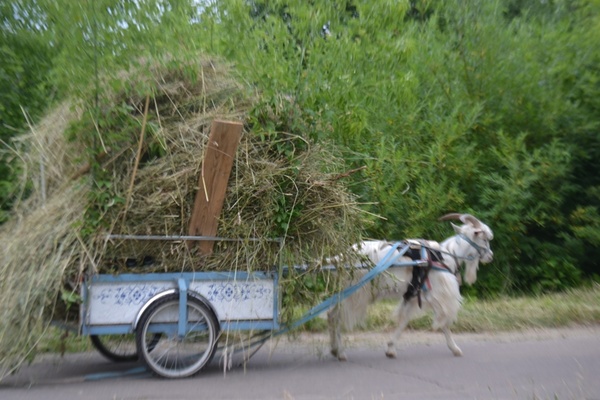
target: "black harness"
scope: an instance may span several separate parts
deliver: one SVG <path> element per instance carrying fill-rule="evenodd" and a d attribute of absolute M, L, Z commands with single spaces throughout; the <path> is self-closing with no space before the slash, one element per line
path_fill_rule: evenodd
<path fill-rule="evenodd" d="M 409 245 L 409 249 L 404 255 L 415 261 L 422 260 L 422 256 L 421 249 L 424 248 L 427 257 L 425 261 L 428 263 L 425 265 L 415 265 L 412 270 L 412 277 L 407 289 L 403 296 L 404 300 L 408 301 L 414 297 L 417 297 L 418 303 L 420 308 L 422 307 L 421 292 L 425 286 L 430 271 L 434 266 L 445 269 L 452 273 L 449 267 L 444 264 L 441 252 L 430 248 L 420 239 L 418 245 L 404 241 Z"/>

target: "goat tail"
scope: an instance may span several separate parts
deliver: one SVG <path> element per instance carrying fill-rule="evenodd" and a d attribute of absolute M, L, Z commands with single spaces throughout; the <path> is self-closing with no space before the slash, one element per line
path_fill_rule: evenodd
<path fill-rule="evenodd" d="M 432 327 L 435 330 L 445 327 L 450 327 L 457 319 L 462 302 L 462 297 L 460 293 L 458 282 L 454 275 L 444 272 L 431 271 L 429 277 L 431 285 L 431 291 L 427 293 L 427 298 L 434 311 L 434 317 Z"/>

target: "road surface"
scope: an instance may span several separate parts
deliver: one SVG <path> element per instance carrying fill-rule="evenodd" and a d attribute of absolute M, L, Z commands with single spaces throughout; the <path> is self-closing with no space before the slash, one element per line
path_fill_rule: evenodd
<path fill-rule="evenodd" d="M 461 334 L 454 337 L 464 353 L 464 357 L 454 357 L 446 347 L 441 333 L 406 332 L 398 346 L 398 359 L 387 359 L 384 355 L 385 334 L 356 334 L 348 337 L 348 361 L 343 363 L 329 357 L 325 335 L 301 335 L 292 340 L 285 338 L 267 344 L 244 366 L 238 366 L 236 356 L 231 369 L 225 370 L 218 357 L 196 377 L 179 380 L 168 380 L 154 377 L 138 363 L 114 364 L 93 353 L 41 356 L 32 364 L 0 382 L 0 400 L 25 399 L 29 400 L 78 399 L 227 399 L 264 400 L 277 399 L 290 400 L 313 399 L 445 399 L 575 399 L 600 400 L 600 326 L 547 330 L 494 334 Z"/>

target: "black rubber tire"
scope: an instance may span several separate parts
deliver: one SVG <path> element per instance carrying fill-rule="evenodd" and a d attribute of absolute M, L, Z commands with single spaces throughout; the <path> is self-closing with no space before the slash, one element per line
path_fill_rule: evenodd
<path fill-rule="evenodd" d="M 136 338 L 137 350 L 143 360 L 156 375 L 167 378 L 183 378 L 193 376 L 212 360 L 216 350 L 216 345 L 219 335 L 219 324 L 213 312 L 205 303 L 191 296 L 187 296 L 187 324 L 190 328 L 181 339 L 177 334 L 177 326 L 179 319 L 179 293 L 174 293 L 158 300 L 147 309 L 141 317 L 136 330 Z M 161 334 L 161 340 L 153 345 L 153 337 Z"/>
<path fill-rule="evenodd" d="M 90 339 L 94 347 L 106 358 L 111 361 L 119 363 L 138 361 L 139 357 L 137 350 L 136 339 L 135 334 L 124 334 L 122 335 L 91 335 Z M 155 334 L 149 346 L 153 349 L 159 341 L 161 336 L 160 334 Z"/>
<path fill-rule="evenodd" d="M 91 335 L 90 339 L 93 345 L 103 356 L 112 361 L 120 363 L 123 362 L 132 362 L 138 360 L 138 356 L 135 339 L 135 335 L 130 334 L 128 335 Z"/>

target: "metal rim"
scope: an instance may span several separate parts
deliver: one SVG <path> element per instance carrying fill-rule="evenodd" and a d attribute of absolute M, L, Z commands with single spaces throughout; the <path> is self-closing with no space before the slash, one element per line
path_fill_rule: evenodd
<path fill-rule="evenodd" d="M 152 371 L 160 376 L 168 378 L 182 378 L 191 376 L 199 372 L 212 358 L 216 349 L 219 327 L 216 319 L 209 307 L 193 297 L 187 296 L 187 322 L 185 334 L 180 338 L 177 333 L 177 328 L 179 321 L 179 294 L 173 294 L 161 299 L 148 308 L 141 318 L 136 333 L 136 339 L 138 352 Z M 161 340 L 153 345 L 153 339 L 159 333 Z"/>

